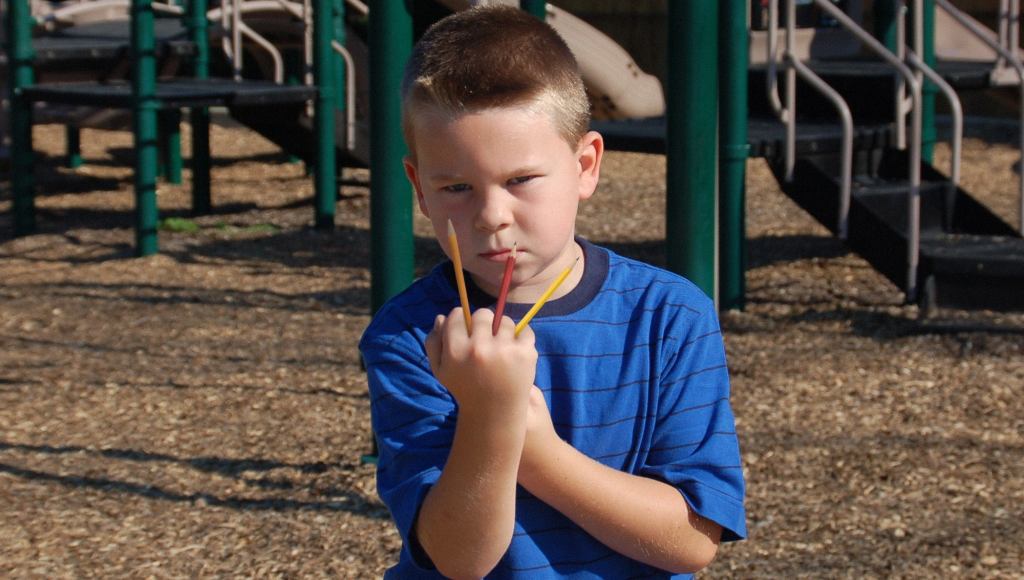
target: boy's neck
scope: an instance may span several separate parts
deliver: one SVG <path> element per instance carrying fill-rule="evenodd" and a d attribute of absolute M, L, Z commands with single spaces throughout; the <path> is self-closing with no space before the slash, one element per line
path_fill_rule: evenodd
<path fill-rule="evenodd" d="M 555 300 L 570 294 L 580 283 L 583 278 L 586 265 L 585 253 L 578 241 L 574 239 L 565 253 L 565 257 L 558 261 L 563 264 L 543 280 L 536 283 L 511 287 L 507 297 L 507 304 L 532 304 L 536 302 L 567 266 L 572 268 L 568 276 L 558 287 L 548 300 Z M 497 299 L 497 292 L 478 284 L 475 275 L 470 274 L 473 284 L 483 293 L 493 298 Z"/>

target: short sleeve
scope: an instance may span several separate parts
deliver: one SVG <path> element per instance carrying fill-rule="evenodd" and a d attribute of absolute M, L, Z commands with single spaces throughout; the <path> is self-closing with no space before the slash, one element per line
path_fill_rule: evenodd
<path fill-rule="evenodd" d="M 649 452 L 640 473 L 664 481 L 678 488 L 688 503 L 698 514 L 723 527 L 722 541 L 742 539 L 747 535 L 744 502 L 745 488 L 733 413 L 729 401 L 729 381 L 723 340 L 716 315 L 711 304 L 701 312 L 683 311 L 675 318 L 665 333 L 662 357 L 664 361 L 658 395 L 657 423 Z"/>
<path fill-rule="evenodd" d="M 378 447 L 377 488 L 380 496 L 389 509 L 403 541 L 403 559 L 424 570 L 431 566 L 424 555 L 416 554 L 418 544 L 411 537 L 419 509 L 428 491 L 437 480 L 446 461 L 454 434 L 456 408 L 454 399 L 434 378 L 422 347 L 416 353 L 411 337 L 403 341 L 371 341 L 361 345 L 370 388 L 372 423 Z"/>

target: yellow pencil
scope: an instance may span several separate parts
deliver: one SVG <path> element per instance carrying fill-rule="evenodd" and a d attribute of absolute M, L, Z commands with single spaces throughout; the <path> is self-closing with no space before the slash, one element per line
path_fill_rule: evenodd
<path fill-rule="evenodd" d="M 537 313 L 551 296 L 563 282 L 578 262 L 578 256 L 574 263 L 561 272 L 533 306 L 516 325 L 515 330 L 515 335 L 518 336 L 522 329 L 526 327 L 530 321 Z"/>
<path fill-rule="evenodd" d="M 449 218 L 447 222 L 448 232 L 448 238 L 450 251 L 455 273 L 457 286 L 466 326 L 467 334 L 471 334 L 471 315 L 464 275 L 456 234 L 452 223 Z"/>

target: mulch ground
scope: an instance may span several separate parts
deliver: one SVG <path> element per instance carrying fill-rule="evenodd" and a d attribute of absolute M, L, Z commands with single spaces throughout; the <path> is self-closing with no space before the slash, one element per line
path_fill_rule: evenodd
<path fill-rule="evenodd" d="M 0 195 L 0 577 L 377 577 L 395 558 L 400 542 L 374 489 L 374 466 L 360 460 L 370 449 L 367 389 L 355 343 L 369 320 L 369 192 L 366 172 L 347 170 L 333 233 L 312 230 L 311 180 L 268 142 L 237 126 L 214 127 L 214 215 L 189 219 L 189 183 L 159 187 L 163 215 L 183 219 L 160 234 L 161 254 L 133 259 L 130 134 L 86 130 L 82 140 L 87 165 L 74 171 L 60 168 L 63 133 L 57 126 L 37 127 L 39 234 L 11 239 L 9 183 Z M 706 577 L 1024 577 L 1024 315 L 943 310 L 927 320 L 889 283 L 782 195 L 761 160 L 751 160 L 748 173 L 749 299 L 745 311 L 722 314 L 748 486 L 750 540 L 724 546 Z M 601 189 L 582 211 L 579 233 L 626 254 L 663 265 L 664 157 L 614 153 L 607 158 Z M 1008 147 L 968 141 L 963 182 L 1014 224 L 1017 155 Z M 421 273 L 439 257 L 426 223 L 416 219 L 417 268 Z"/>

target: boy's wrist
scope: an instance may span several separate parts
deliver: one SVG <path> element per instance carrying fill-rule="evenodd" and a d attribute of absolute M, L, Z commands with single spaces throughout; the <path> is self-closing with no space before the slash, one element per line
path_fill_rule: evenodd
<path fill-rule="evenodd" d="M 526 444 L 520 463 L 517 480 L 519 484 L 535 495 L 537 490 L 553 479 L 561 477 L 565 470 L 571 469 L 571 455 L 578 452 L 567 442 L 556 435 L 545 441 Z"/>
<path fill-rule="evenodd" d="M 456 419 L 457 431 L 463 432 L 474 439 L 477 444 L 501 444 L 508 441 L 514 441 L 520 450 L 526 435 L 526 416 L 525 407 L 519 410 L 517 405 L 502 406 L 490 404 L 482 404 L 474 406 L 460 406 Z"/>
<path fill-rule="evenodd" d="M 512 422 L 525 428 L 527 413 L 527 397 L 505 396 L 497 394 L 484 393 L 474 397 L 465 397 L 465 401 L 458 401 L 458 419 L 465 417 L 471 418 L 473 422 L 481 426 L 486 426 L 490 423 L 507 423 Z"/>

